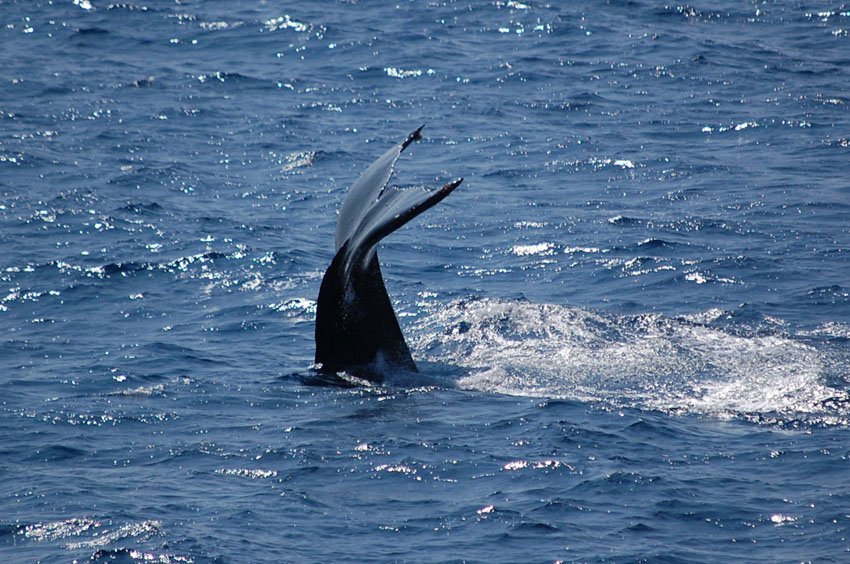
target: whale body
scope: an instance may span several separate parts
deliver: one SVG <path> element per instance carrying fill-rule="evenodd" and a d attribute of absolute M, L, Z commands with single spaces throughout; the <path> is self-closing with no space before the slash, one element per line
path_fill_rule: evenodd
<path fill-rule="evenodd" d="M 394 370 L 417 371 L 386 290 L 379 264 L 376 247 L 381 240 L 442 200 L 461 184 L 463 179 L 458 179 L 437 190 L 414 188 L 403 189 L 389 186 L 396 162 L 407 147 L 421 137 L 421 127 L 382 155 L 365 170 L 349 191 L 340 210 L 335 235 L 335 255 L 323 278 L 318 296 L 315 331 L 316 351 L 315 358 L 316 368 L 324 372 L 335 373 L 344 372 L 373 381 L 380 380 L 385 372 Z"/>

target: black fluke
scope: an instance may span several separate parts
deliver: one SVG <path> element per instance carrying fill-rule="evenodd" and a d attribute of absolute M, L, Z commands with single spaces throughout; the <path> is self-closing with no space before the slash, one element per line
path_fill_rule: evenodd
<path fill-rule="evenodd" d="M 463 181 L 459 178 L 437 190 L 388 187 L 396 162 L 402 153 L 412 142 L 421 138 L 421 126 L 399 144 L 387 151 L 363 173 L 349 191 L 340 211 L 336 229 L 335 246 L 336 254 L 324 275 L 318 298 L 315 336 L 316 342 L 315 362 L 321 371 L 336 373 L 342 371 L 371 380 L 380 380 L 384 371 L 398 369 L 417 371 L 386 290 L 379 265 L 376 248 L 382 239 L 449 195 Z"/>

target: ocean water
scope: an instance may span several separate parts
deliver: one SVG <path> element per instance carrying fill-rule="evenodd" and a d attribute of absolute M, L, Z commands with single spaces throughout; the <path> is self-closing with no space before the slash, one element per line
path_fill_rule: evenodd
<path fill-rule="evenodd" d="M 4 562 L 294 562 L 327 561 L 612 562 L 845 561 L 850 559 L 850 24 L 850 6 L 826 2 L 697 2 L 339 1 L 335 2 L 24 0 L 0 2 L 0 519 L 0 559 Z M 440 205 L 386 240 L 379 252 L 389 291 L 422 374 L 389 374 L 384 385 L 332 385 L 312 372 L 315 296 L 332 255 L 336 213 L 349 186 L 373 159 L 423 123 L 425 137 L 401 157 L 395 182 L 433 187 L 462 175 L 464 184 Z"/>

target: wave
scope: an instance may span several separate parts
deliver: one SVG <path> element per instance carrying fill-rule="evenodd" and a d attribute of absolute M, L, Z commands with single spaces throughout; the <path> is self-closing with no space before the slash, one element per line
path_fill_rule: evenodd
<path fill-rule="evenodd" d="M 134 561 L 179 562 L 190 561 L 186 557 L 169 554 L 156 549 L 149 553 L 144 546 L 162 544 L 159 540 L 164 536 L 164 524 L 156 520 L 132 521 L 121 523 L 89 517 L 76 517 L 58 521 L 38 522 L 20 526 L 14 533 L 22 539 L 16 542 L 38 542 L 43 543 L 62 542 L 65 549 L 72 552 L 82 550 L 93 550 L 90 560 L 122 560 Z"/>
<path fill-rule="evenodd" d="M 830 348 L 805 337 L 787 334 L 770 318 L 755 326 L 739 326 L 728 322 L 733 313 L 717 309 L 689 316 L 670 317 L 659 314 L 628 316 L 599 313 L 583 309 L 527 302 L 484 299 L 454 302 L 418 320 L 413 334 L 414 348 L 430 362 L 458 365 L 468 371 L 456 383 L 461 388 L 506 394 L 599 403 L 616 408 L 631 408 L 787 425 L 807 424 L 850 425 L 850 351 L 837 339 Z"/>

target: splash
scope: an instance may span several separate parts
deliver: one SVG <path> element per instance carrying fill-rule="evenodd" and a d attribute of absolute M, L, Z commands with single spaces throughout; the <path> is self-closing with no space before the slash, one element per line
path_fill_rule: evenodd
<path fill-rule="evenodd" d="M 517 301 L 479 300 L 455 302 L 418 322 L 414 345 L 429 361 L 459 365 L 470 371 L 456 383 L 462 388 L 515 395 L 564 399 L 682 414 L 693 414 L 729 419 L 737 418 L 770 423 L 810 423 L 850 425 L 850 392 L 840 383 L 848 382 L 846 348 L 840 355 L 822 350 L 809 340 L 766 328 L 718 327 L 719 320 L 728 316 L 716 310 L 703 314 L 672 318 L 657 314 L 618 316 L 574 308 Z"/>

